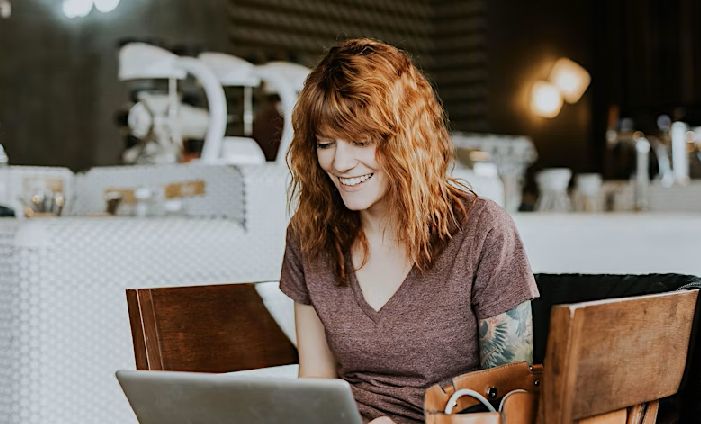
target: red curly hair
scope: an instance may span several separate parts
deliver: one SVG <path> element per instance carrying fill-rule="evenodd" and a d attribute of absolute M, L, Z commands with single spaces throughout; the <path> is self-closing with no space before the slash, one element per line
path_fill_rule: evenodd
<path fill-rule="evenodd" d="M 360 243 L 366 262 L 369 248 L 361 226 L 360 213 L 346 208 L 339 193 L 317 159 L 317 135 L 348 140 L 368 140 L 376 145 L 376 160 L 390 178 L 385 198 L 394 219 L 399 239 L 405 246 L 410 259 L 422 273 L 428 270 L 436 257 L 446 246 L 455 230 L 468 218 L 464 202 L 468 188 L 464 183 L 448 177 L 447 172 L 453 161 L 453 146 L 448 134 L 443 110 L 432 87 L 406 54 L 394 47 L 371 39 L 353 39 L 331 49 L 307 78 L 292 115 L 294 136 L 287 154 L 287 161 L 291 172 L 290 203 L 297 201 L 296 212 L 291 220 L 292 229 L 299 237 L 302 251 L 311 260 L 323 257 L 335 268 L 338 285 L 346 285 L 350 253 L 355 243 Z"/>

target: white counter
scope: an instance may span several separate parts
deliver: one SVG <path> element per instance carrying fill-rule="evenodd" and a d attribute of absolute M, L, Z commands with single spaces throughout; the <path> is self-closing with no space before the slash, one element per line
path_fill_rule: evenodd
<path fill-rule="evenodd" d="M 590 215 L 580 214 L 558 215 L 534 214 L 516 214 L 514 220 L 523 240 L 534 272 L 565 273 L 573 272 L 580 273 L 681 273 L 701 276 L 701 215 L 647 214 L 610 214 Z"/>
<path fill-rule="evenodd" d="M 96 217 L 31 218 L 21 221 L 10 218 L 0 221 L 0 390 L 0 424 L 84 423 L 121 424 L 137 422 L 114 376 L 116 369 L 135 369 L 135 363 L 125 293 L 125 289 L 232 283 L 278 279 L 284 247 L 287 218 L 285 195 L 287 170 L 261 167 L 245 169 L 243 174 L 245 186 L 244 215 L 241 220 L 219 219 Z"/>

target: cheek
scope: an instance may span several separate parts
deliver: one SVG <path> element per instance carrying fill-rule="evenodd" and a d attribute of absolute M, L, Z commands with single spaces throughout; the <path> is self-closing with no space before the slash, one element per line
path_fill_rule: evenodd
<path fill-rule="evenodd" d="M 386 194 L 389 189 L 389 185 L 388 174 L 382 171 L 379 172 L 381 178 L 379 182 L 380 182 L 379 188 L 380 190 L 382 195 Z"/>
<path fill-rule="evenodd" d="M 317 149 L 317 159 L 320 166 L 323 170 L 328 172 L 331 170 L 333 161 L 333 154 L 329 152 L 332 149 L 321 150 L 323 149 Z"/>
<path fill-rule="evenodd" d="M 377 172 L 381 168 L 377 160 L 376 146 L 373 145 L 372 148 L 367 149 L 362 151 L 362 156 L 361 161 L 373 170 Z"/>

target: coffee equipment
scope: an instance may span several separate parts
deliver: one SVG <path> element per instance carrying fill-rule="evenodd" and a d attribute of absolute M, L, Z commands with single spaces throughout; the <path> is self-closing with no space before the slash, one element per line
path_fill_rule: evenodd
<path fill-rule="evenodd" d="M 146 163 L 175 162 L 180 160 L 183 137 L 205 138 L 200 161 L 207 163 L 214 163 L 218 161 L 226 128 L 227 110 L 224 92 L 217 78 L 208 66 L 196 58 L 179 56 L 161 47 L 143 43 L 131 43 L 121 47 L 119 55 L 119 80 L 128 81 L 151 79 L 164 79 L 168 81 L 168 93 L 139 92 L 134 105 L 129 109 L 127 122 L 131 132 L 140 142 L 124 153 L 124 160 L 128 163 Z M 208 110 L 183 105 L 178 89 L 178 81 L 184 80 L 188 74 L 192 75 L 204 90 L 208 101 Z"/>

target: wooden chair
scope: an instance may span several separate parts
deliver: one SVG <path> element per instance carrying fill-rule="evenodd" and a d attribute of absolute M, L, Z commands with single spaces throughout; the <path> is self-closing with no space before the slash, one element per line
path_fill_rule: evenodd
<path fill-rule="evenodd" d="M 540 422 L 545 424 L 584 423 L 643 423 L 652 422 L 657 413 L 657 399 L 674 395 L 679 389 L 686 365 L 691 331 L 698 294 L 697 289 L 622 299 L 613 299 L 557 306 L 553 307 L 544 365 L 543 385 L 540 400 Z M 652 401 L 647 415 L 640 407 L 626 410 L 626 408 Z"/>
<path fill-rule="evenodd" d="M 298 363 L 298 354 L 296 349 L 274 320 L 252 284 L 223 285 L 130 290 L 126 291 L 137 369 L 143 370 L 162 370 L 207 372 L 218 373 Z"/>

